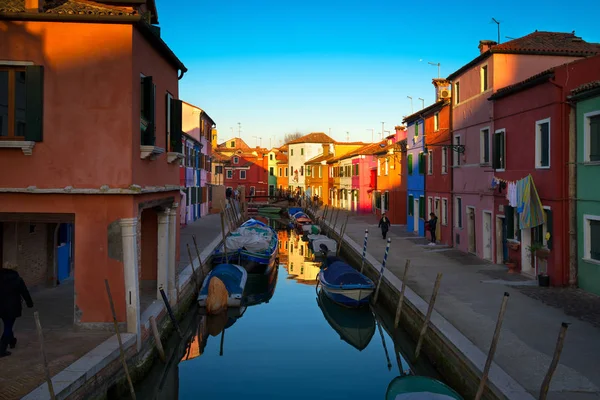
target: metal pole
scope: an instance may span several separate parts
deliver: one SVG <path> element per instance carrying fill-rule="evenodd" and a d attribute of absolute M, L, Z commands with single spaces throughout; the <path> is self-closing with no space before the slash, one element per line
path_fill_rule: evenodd
<path fill-rule="evenodd" d="M 566 334 L 569 324 L 562 322 L 561 327 L 554 354 L 548 371 L 543 381 L 540 393 L 539 400 L 545 400 L 548 392 L 551 379 L 556 368 L 561 354 Z"/>
<path fill-rule="evenodd" d="M 168 314 L 180 338 L 183 339 L 184 337 L 182 332 L 176 319 L 163 288 L 161 287 L 160 286 L 159 290 L 164 303 Z"/>
<path fill-rule="evenodd" d="M 367 248 L 368 234 L 368 229 L 365 229 L 364 241 L 363 248 L 361 263 L 361 271 L 360 269 L 361 274 L 363 273 L 365 260 Z"/>
<path fill-rule="evenodd" d="M 377 301 L 378 297 L 381 283 L 383 279 L 383 275 L 391 243 L 391 239 L 389 238 L 388 237 L 384 256 L 381 266 L 379 278 L 376 289 L 376 291 L 374 299 L 374 305 Z"/>
<path fill-rule="evenodd" d="M 401 291 L 400 292 L 398 304 L 395 317 L 394 326 L 395 330 L 398 326 L 400 320 L 405 292 L 406 286 L 407 274 L 411 263 L 410 259 L 407 259 L 405 265 L 404 273 L 403 274 Z"/>
<path fill-rule="evenodd" d="M 429 322 L 433 309 L 436 299 L 440 284 L 443 273 L 438 273 L 436 279 L 434 286 L 432 295 L 429 303 L 428 310 L 423 323 L 420 333 L 417 345 L 415 352 L 415 356 L 414 359 L 417 360 L 419 356 L 423 341 L 425 333 L 426 333 Z"/>
<path fill-rule="evenodd" d="M 484 368 L 482 374 L 481 380 L 474 400 L 480 400 L 483 394 L 486 384 L 489 372 L 491 365 L 495 352 L 497 345 L 507 303 L 509 297 L 509 293 L 505 291 L 503 298 L 494 333 L 488 354 Z"/>

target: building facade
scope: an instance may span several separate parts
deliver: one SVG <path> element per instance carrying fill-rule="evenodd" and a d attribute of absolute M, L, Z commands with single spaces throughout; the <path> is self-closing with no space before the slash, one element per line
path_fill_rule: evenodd
<path fill-rule="evenodd" d="M 322 144 L 336 143 L 335 141 L 324 133 L 311 133 L 294 140 L 287 143 L 288 149 L 289 179 L 287 185 L 295 191 L 299 190 L 302 195 L 306 191 L 305 177 L 305 162 L 322 153 Z"/>
<path fill-rule="evenodd" d="M 403 122 L 407 124 L 407 232 L 413 232 L 420 236 L 425 236 L 425 221 L 428 219 L 426 213 L 425 190 L 425 142 L 424 121 L 420 111 L 405 118 Z M 378 175 L 381 174 L 381 169 L 385 167 L 380 165 L 378 169 Z"/>

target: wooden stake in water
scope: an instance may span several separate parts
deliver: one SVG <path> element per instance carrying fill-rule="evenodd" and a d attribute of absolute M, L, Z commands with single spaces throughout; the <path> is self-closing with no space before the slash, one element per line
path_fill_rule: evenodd
<path fill-rule="evenodd" d="M 418 359 L 422 345 L 425 333 L 426 333 L 431 315 L 433 310 L 440 284 L 443 274 L 438 272 L 434 286 L 432 295 L 429 303 L 428 310 L 423 323 L 420 333 L 417 345 L 415 352 L 414 360 Z"/>
<path fill-rule="evenodd" d="M 196 253 L 199 263 L 200 276 L 199 277 L 201 282 L 203 280 L 204 276 L 203 266 L 199 250 L 195 234 L 192 234 L 192 238 L 194 243 Z"/>
<path fill-rule="evenodd" d="M 223 252 L 225 259 L 225 261 L 223 262 L 227 263 L 228 261 L 227 251 L 226 240 L 225 224 L 224 219 L 224 212 L 221 212 L 221 225 L 222 229 L 223 247 Z"/>
<path fill-rule="evenodd" d="M 500 333 L 501 328 L 507 303 L 509 297 L 509 293 L 505 291 L 503 298 L 500 309 L 494 333 L 482 375 L 478 389 L 477 394 L 476 392 L 475 400 L 480 400 L 483 394 L 486 384 L 490 368 L 492 363 Z"/>
<path fill-rule="evenodd" d="M 43 366 L 45 374 L 45 378 L 48 385 L 49 394 L 52 400 L 56 400 L 56 398 L 51 378 L 47 360 L 44 343 L 42 327 L 39 319 L 39 315 L 37 311 L 35 311 L 34 316 L 39 342 L 40 340 L 40 349 L 42 357 Z"/>
<path fill-rule="evenodd" d="M 136 400 L 136 397 L 133 385 L 128 369 L 127 363 L 125 358 L 125 354 L 119 329 L 113 300 L 111 293 L 109 284 L 107 279 L 105 279 L 105 285 L 108 296 L 113 319 L 114 326 L 118 341 L 120 352 L 120 356 L 121 360 L 129 386 L 130 392 L 132 399 Z"/>
<path fill-rule="evenodd" d="M 395 330 L 398 326 L 400 320 L 406 286 L 407 275 L 410 265 L 410 259 L 407 259 L 405 265 L 404 273 L 403 274 L 401 291 L 400 291 L 398 304 L 395 317 L 394 326 Z"/>
<path fill-rule="evenodd" d="M 183 339 L 184 337 L 179 325 L 170 305 L 167 297 L 162 287 L 160 287 L 159 290 L 160 293 L 166 308 L 168 314 L 180 338 Z"/>
<path fill-rule="evenodd" d="M 377 319 L 376 322 L 381 338 L 387 362 L 387 366 L 389 371 L 391 371 L 392 364 L 391 363 L 385 340 L 381 326 L 381 324 Z"/>
<path fill-rule="evenodd" d="M 368 237 L 368 229 L 365 229 L 364 241 L 363 248 L 361 263 L 361 267 L 360 272 L 363 273 L 365 260 L 366 256 L 367 247 Z"/>
<path fill-rule="evenodd" d="M 564 343 L 564 342 L 569 324 L 562 322 L 561 327 L 558 338 L 553 357 L 547 373 L 542 384 L 540 392 L 539 400 L 544 400 L 546 399 L 552 377 L 557 367 Z"/>
<path fill-rule="evenodd" d="M 186 244 L 188 255 L 190 260 L 190 264 L 192 269 L 193 274 L 192 278 L 194 282 L 194 285 L 196 289 L 196 291 L 199 291 L 198 278 L 197 280 L 196 272 L 194 266 L 194 260 L 192 256 L 189 244 Z"/>
<path fill-rule="evenodd" d="M 220 343 L 220 351 L 219 355 L 222 356 L 223 356 L 224 346 L 224 335 L 225 329 L 223 329 L 221 338 Z"/>
<path fill-rule="evenodd" d="M 336 213 L 335 220 L 333 226 L 333 232 L 335 232 L 335 228 L 336 228 L 339 215 L 340 211 L 340 208 L 336 209 L 337 212 Z"/>
<path fill-rule="evenodd" d="M 158 353 L 159 353 L 159 357 L 164 364 L 166 362 L 166 358 L 163 346 L 162 345 L 161 338 L 158 329 L 156 321 L 154 317 L 155 316 L 150 316 L 150 322 L 152 331 L 155 341 Z"/>
<path fill-rule="evenodd" d="M 346 216 L 346 218 L 340 234 L 339 243 L 338 243 L 336 255 L 339 256 L 343 242 L 343 239 L 347 225 L 349 216 L 349 212 Z"/>
<path fill-rule="evenodd" d="M 380 289 L 380 285 L 381 285 L 383 279 L 383 275 L 387 260 L 391 243 L 391 239 L 389 238 L 388 237 L 385 252 L 382 264 L 381 265 L 380 273 L 376 289 L 375 296 L 373 301 L 374 305 L 377 301 Z"/>

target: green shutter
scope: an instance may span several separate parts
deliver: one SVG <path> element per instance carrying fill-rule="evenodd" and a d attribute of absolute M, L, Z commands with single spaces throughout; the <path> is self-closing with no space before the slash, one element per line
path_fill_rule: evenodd
<path fill-rule="evenodd" d="M 547 247 L 548 249 L 552 249 L 553 234 L 553 229 L 552 225 L 553 225 L 552 211 L 550 210 L 545 210 L 546 214 L 546 232 L 550 234 L 550 238 L 547 241 Z"/>
<path fill-rule="evenodd" d="M 154 86 L 152 77 L 143 77 L 141 83 L 143 96 L 141 100 L 143 103 L 143 112 L 142 116 L 148 124 L 146 130 L 142 132 L 141 143 L 143 145 L 155 145 L 155 105 Z"/>
<path fill-rule="evenodd" d="M 492 163 L 493 169 L 500 169 L 500 157 L 499 153 L 500 145 L 500 133 L 496 133 L 492 136 L 494 137 L 493 144 L 493 161 Z"/>
<path fill-rule="evenodd" d="M 26 117 L 25 140 L 29 141 L 40 142 L 43 140 L 43 100 L 44 102 L 43 89 L 44 84 L 43 75 L 43 66 L 26 66 Z"/>
<path fill-rule="evenodd" d="M 171 146 L 173 152 L 182 153 L 182 100 L 171 99 Z"/>
<path fill-rule="evenodd" d="M 514 237 L 514 208 L 509 206 L 506 206 L 505 211 L 506 231 L 506 235 L 507 239 L 513 239 Z"/>
<path fill-rule="evenodd" d="M 419 174 L 424 174 L 425 170 L 425 163 L 424 158 L 425 160 L 424 153 L 422 152 L 419 153 L 418 162 L 418 168 Z"/>
<path fill-rule="evenodd" d="M 419 217 L 423 219 L 425 219 L 425 211 L 426 213 L 425 206 L 425 198 L 422 196 L 420 196 L 419 199 Z"/>
<path fill-rule="evenodd" d="M 409 195 L 408 198 L 408 215 L 414 215 L 414 197 L 411 195 Z"/>
<path fill-rule="evenodd" d="M 413 154 L 409 154 L 408 157 L 407 161 L 408 165 L 408 174 L 411 175 L 412 175 L 413 167 Z"/>

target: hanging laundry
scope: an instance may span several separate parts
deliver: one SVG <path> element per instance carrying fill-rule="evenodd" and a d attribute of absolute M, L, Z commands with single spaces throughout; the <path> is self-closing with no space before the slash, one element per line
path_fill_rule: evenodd
<path fill-rule="evenodd" d="M 497 186 L 499 182 L 499 179 L 495 177 L 492 177 L 491 186 L 492 189 L 495 189 Z"/>
<path fill-rule="evenodd" d="M 507 195 L 507 199 L 509 203 L 509 206 L 516 208 L 517 206 L 517 186 L 515 182 L 509 182 L 508 184 Z"/>
<path fill-rule="evenodd" d="M 521 197 L 518 200 L 518 206 L 517 208 L 519 213 L 520 229 L 526 229 L 535 227 L 544 224 L 544 213 L 543 206 L 540 200 L 532 177 L 529 175 L 518 182 L 518 189 Z"/>

